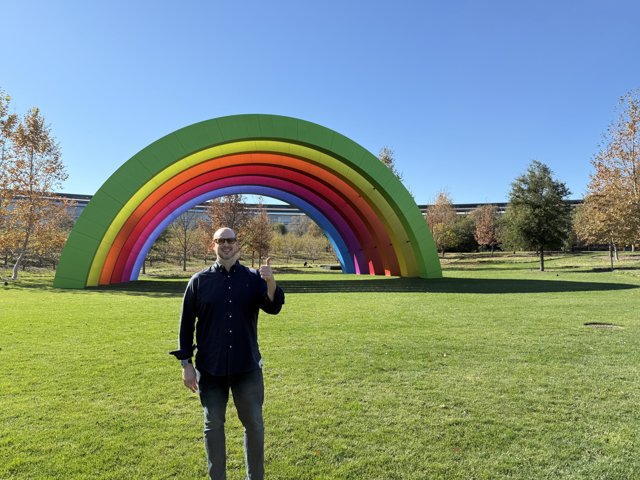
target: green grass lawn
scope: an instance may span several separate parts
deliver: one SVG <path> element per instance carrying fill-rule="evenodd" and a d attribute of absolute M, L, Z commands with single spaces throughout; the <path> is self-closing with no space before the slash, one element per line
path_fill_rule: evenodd
<path fill-rule="evenodd" d="M 300 273 L 283 268 L 278 278 L 288 295 L 280 316 L 261 315 L 260 344 L 265 363 L 266 472 L 269 479 L 591 479 L 640 479 L 640 256 L 626 253 L 614 272 L 604 271 L 609 261 L 601 254 L 550 256 L 542 273 L 534 256 L 448 255 L 443 261 L 445 278 L 431 281 L 344 275 L 312 268 Z M 19 282 L 0 288 L 0 479 L 206 479 L 201 410 L 198 398 L 181 385 L 179 364 L 166 353 L 175 347 L 184 278 L 150 272 L 145 280 L 125 286 L 73 291 L 52 289 L 52 274 L 26 273 Z M 244 479 L 241 427 L 231 406 L 227 417 L 228 479 Z M 613 324 L 618 328 L 584 326 L 589 322 Z"/>

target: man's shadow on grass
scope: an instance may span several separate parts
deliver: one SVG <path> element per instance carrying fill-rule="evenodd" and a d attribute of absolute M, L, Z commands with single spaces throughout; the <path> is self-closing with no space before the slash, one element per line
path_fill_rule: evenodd
<path fill-rule="evenodd" d="M 359 293 L 363 292 L 384 293 L 431 293 L 488 294 L 536 293 L 607 291 L 634 289 L 640 286 L 631 284 L 596 282 L 583 282 L 560 280 L 448 278 L 434 279 L 404 278 L 368 278 L 364 276 L 360 279 L 344 278 L 337 277 L 324 280 L 279 280 L 278 283 L 286 293 Z M 141 280 L 132 282 L 91 288 L 90 290 L 120 292 L 133 295 L 172 297 L 182 296 L 186 285 L 186 281 L 166 280 Z"/>

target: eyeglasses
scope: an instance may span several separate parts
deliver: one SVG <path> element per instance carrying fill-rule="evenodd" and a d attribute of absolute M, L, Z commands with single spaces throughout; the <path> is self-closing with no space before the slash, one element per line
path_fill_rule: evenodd
<path fill-rule="evenodd" d="M 235 238 L 217 238 L 213 240 L 216 244 L 225 244 L 225 243 L 230 245 L 236 243 L 237 239 Z"/>

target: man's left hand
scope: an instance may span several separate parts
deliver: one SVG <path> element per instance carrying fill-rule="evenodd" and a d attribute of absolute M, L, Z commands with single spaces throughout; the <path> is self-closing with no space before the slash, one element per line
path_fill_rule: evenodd
<path fill-rule="evenodd" d="M 271 266 L 271 259 L 270 257 L 266 259 L 266 264 L 259 267 L 259 272 L 260 276 L 266 282 L 267 286 L 267 293 L 269 300 L 273 302 L 275 295 L 276 287 L 276 283 Z"/>
<path fill-rule="evenodd" d="M 270 257 L 266 259 L 266 264 L 259 267 L 259 273 L 262 279 L 263 279 L 269 284 L 273 282 L 275 282 L 275 280 L 271 266 L 271 259 Z"/>

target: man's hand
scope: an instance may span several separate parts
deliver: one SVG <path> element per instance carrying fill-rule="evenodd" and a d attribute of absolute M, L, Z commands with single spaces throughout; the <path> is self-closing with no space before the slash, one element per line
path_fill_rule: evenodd
<path fill-rule="evenodd" d="M 193 364 L 188 364 L 183 368 L 182 375 L 184 385 L 194 393 L 198 393 L 198 388 L 197 377 L 195 369 Z"/>
<path fill-rule="evenodd" d="M 259 267 L 259 271 L 261 278 L 262 278 L 268 283 L 275 280 L 273 276 L 273 272 L 271 268 L 271 259 L 269 256 L 266 260 L 266 264 Z"/>
<path fill-rule="evenodd" d="M 260 266 L 259 273 L 262 279 L 264 279 L 267 284 L 267 294 L 270 300 L 273 302 L 276 288 L 276 283 L 271 266 L 271 257 L 267 257 L 265 265 Z"/>

